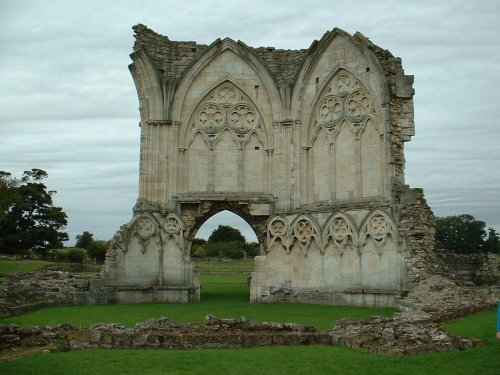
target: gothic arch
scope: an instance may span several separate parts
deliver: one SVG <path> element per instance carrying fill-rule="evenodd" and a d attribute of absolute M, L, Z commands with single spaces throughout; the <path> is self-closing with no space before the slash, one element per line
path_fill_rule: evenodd
<path fill-rule="evenodd" d="M 172 114 L 173 121 L 180 121 L 181 112 L 185 97 L 191 83 L 202 70 L 205 67 L 220 54 L 226 50 L 230 50 L 252 68 L 265 86 L 269 93 L 270 97 L 273 115 L 273 121 L 282 121 L 283 111 L 282 99 L 278 89 L 268 69 L 255 54 L 253 51 L 240 41 L 236 42 L 229 38 L 226 38 L 222 40 L 218 39 L 213 43 L 195 60 L 187 67 L 180 78 L 172 105 L 173 109 Z"/>
<path fill-rule="evenodd" d="M 378 125 L 381 121 L 380 115 L 375 108 L 374 100 L 373 96 L 361 80 L 361 79 L 344 67 L 337 67 L 325 81 L 313 100 L 311 108 L 313 109 L 309 114 L 305 129 L 304 141 L 306 142 L 305 147 L 309 147 L 313 144 L 318 132 L 321 128 L 326 132 L 333 143 L 338 132 L 337 126 L 343 122 L 347 122 L 355 137 L 359 138 L 363 130 L 368 119 L 372 119 Z"/>
<path fill-rule="evenodd" d="M 379 208 L 374 210 L 366 217 L 361 226 L 359 240 L 359 247 L 360 255 L 362 254 L 370 239 L 374 245 L 379 256 L 382 256 L 385 246 L 389 239 L 397 242 L 398 236 L 397 226 L 392 217 L 383 210 Z"/>
<path fill-rule="evenodd" d="M 141 117 L 141 121 L 156 120 L 163 120 L 165 115 L 164 110 L 164 101 L 162 85 L 162 80 L 149 54 L 145 49 L 141 48 L 133 52 L 130 56 L 134 62 L 128 66 L 131 73 L 138 93 Z"/>
<path fill-rule="evenodd" d="M 343 38 L 357 49 L 364 57 L 369 65 L 374 68 L 374 72 L 380 85 L 382 91 L 383 103 L 389 102 L 389 90 L 388 86 L 383 84 L 384 80 L 385 82 L 383 68 L 374 54 L 367 46 L 368 43 L 362 34 L 356 34 L 353 36 L 346 32 L 335 27 L 332 31 L 328 32 L 322 37 L 320 41 L 314 41 L 308 49 L 308 58 L 305 59 L 297 75 L 296 82 L 293 90 L 291 102 L 291 116 L 294 118 L 301 118 L 300 109 L 308 81 L 313 71 L 317 66 L 320 59 L 328 48 L 336 38 Z M 337 64 L 329 67 L 333 71 L 338 70 L 341 66 Z"/>
<path fill-rule="evenodd" d="M 311 248 L 312 242 L 315 241 L 317 247 L 321 252 L 322 243 L 321 238 L 321 234 L 318 223 L 316 221 L 312 216 L 305 214 L 300 214 L 291 222 L 290 226 L 291 230 L 290 249 L 294 246 L 294 244 L 298 243 L 302 251 L 302 253 L 306 258 Z"/>
<path fill-rule="evenodd" d="M 358 249 L 358 230 L 354 221 L 350 215 L 342 211 L 340 211 L 330 216 L 322 230 L 322 238 L 323 250 L 324 252 L 331 242 L 333 243 L 338 255 L 342 256 L 347 249 L 347 248 Z"/>
<path fill-rule="evenodd" d="M 291 239 L 291 228 L 286 219 L 287 218 L 280 215 L 277 215 L 270 218 L 268 222 L 267 229 L 267 246 L 266 251 L 269 252 L 272 247 L 275 243 L 280 242 L 285 249 L 286 253 L 290 253 Z"/>
<path fill-rule="evenodd" d="M 196 134 L 201 134 L 210 149 L 214 148 L 219 139 L 219 135 L 226 129 L 230 131 L 234 141 L 242 147 L 247 143 L 252 134 L 256 134 L 266 150 L 269 146 L 268 127 L 258 105 L 244 89 L 230 79 L 226 78 L 209 87 L 193 107 L 187 123 L 182 126 L 180 138 L 181 147 L 188 149 Z M 200 120 L 203 115 L 206 121 Z"/>
<path fill-rule="evenodd" d="M 185 217 L 184 222 L 186 223 L 184 231 L 188 247 L 186 251 L 189 253 L 192 242 L 197 232 L 206 221 L 213 216 L 223 211 L 229 211 L 243 219 L 253 230 L 258 240 L 261 253 L 265 252 L 264 251 L 266 240 L 266 226 L 267 216 L 259 217 L 252 216 L 248 211 L 248 207 L 240 205 L 236 202 L 222 201 L 220 202 L 211 202 L 207 204 L 201 204 L 196 207 L 195 214 L 187 211 L 182 211 L 181 216 Z"/>
<path fill-rule="evenodd" d="M 126 247 L 127 249 L 133 239 L 137 240 L 140 247 L 140 251 L 144 254 L 148 246 L 149 242 L 153 239 L 157 242 L 160 247 L 163 245 L 163 237 L 161 231 L 161 225 L 155 216 L 148 212 L 142 212 L 133 219 L 131 223 L 128 231 L 129 235 L 126 241 Z"/>

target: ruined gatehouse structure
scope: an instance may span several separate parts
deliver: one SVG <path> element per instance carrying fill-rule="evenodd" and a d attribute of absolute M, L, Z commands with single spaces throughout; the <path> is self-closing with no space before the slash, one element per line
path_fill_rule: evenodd
<path fill-rule="evenodd" d="M 223 210 L 234 212 L 248 222 L 257 235 L 260 247 L 251 279 L 250 302 L 296 301 L 381 306 L 391 306 L 400 294 L 410 289 L 421 273 L 430 272 L 432 267 L 433 217 L 420 189 L 412 189 L 405 185 L 403 144 L 414 134 L 413 101 L 413 76 L 404 75 L 400 59 L 375 45 L 360 33 L 352 35 L 338 29 L 332 30 L 303 50 L 281 50 L 269 47 L 254 48 L 228 38 L 217 40 L 210 45 L 173 41 L 141 25 L 137 25 L 130 69 L 139 97 L 141 137 L 139 196 L 131 220 L 116 233 L 100 278 L 92 281 L 92 302 L 200 301 L 199 281 L 190 253 L 191 243 L 200 227 L 209 217 Z"/>

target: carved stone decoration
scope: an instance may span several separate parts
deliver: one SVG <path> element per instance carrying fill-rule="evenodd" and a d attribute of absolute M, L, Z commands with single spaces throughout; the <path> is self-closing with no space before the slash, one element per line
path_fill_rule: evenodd
<path fill-rule="evenodd" d="M 365 128 L 368 119 L 372 117 L 374 107 L 372 98 L 368 91 L 359 80 L 346 70 L 342 69 L 332 78 L 330 83 L 320 96 L 316 106 L 315 117 L 313 120 L 316 123 L 312 127 L 311 137 L 315 137 L 320 128 L 323 128 L 329 139 L 333 143 L 343 123 L 350 129 L 358 140 Z"/>
<path fill-rule="evenodd" d="M 295 223 L 292 228 L 292 244 L 296 241 L 298 242 L 301 248 L 303 254 L 306 258 L 310 248 L 313 239 L 316 240 L 318 232 L 313 224 L 309 218 L 302 216 Z"/>
<path fill-rule="evenodd" d="M 141 248 L 141 253 L 145 253 L 147 245 L 152 238 L 157 235 L 158 229 L 156 224 L 153 218 L 148 215 L 144 214 L 136 220 L 133 229 L 133 235 L 137 240 Z"/>
<path fill-rule="evenodd" d="M 331 127 L 336 125 L 337 121 L 341 118 L 342 112 L 342 103 L 339 97 L 333 96 L 326 96 L 321 102 L 319 106 L 318 121 L 321 124 L 327 127 Z"/>
<path fill-rule="evenodd" d="M 237 105 L 231 110 L 230 117 L 230 121 L 233 128 L 236 133 L 246 133 L 250 130 L 255 126 L 256 116 L 254 110 L 247 105 Z"/>
<path fill-rule="evenodd" d="M 166 217 L 163 223 L 163 230 L 165 234 L 164 239 L 165 242 L 170 238 L 174 239 L 178 243 L 181 250 L 185 257 L 187 250 L 184 245 L 184 231 L 185 225 L 181 218 L 177 214 L 171 213 L 166 216 Z"/>
<path fill-rule="evenodd" d="M 152 203 L 148 200 L 147 199 L 139 198 L 133 208 L 133 212 L 134 216 L 140 215 L 145 213 L 148 212 L 160 212 L 163 210 L 162 209 L 161 205 Z"/>
<path fill-rule="evenodd" d="M 217 90 L 215 96 L 215 100 L 220 103 L 225 104 L 223 105 L 230 104 L 234 104 L 240 101 L 241 101 L 241 96 L 236 88 L 232 85 L 228 84 L 224 84 Z"/>
<path fill-rule="evenodd" d="M 327 227 L 326 237 L 324 243 L 324 247 L 327 246 L 329 241 L 332 241 L 338 254 L 342 256 L 347 248 L 353 248 L 357 247 L 357 240 L 356 231 L 354 226 L 348 218 L 341 214 L 338 214 L 333 216 L 329 223 Z"/>
<path fill-rule="evenodd" d="M 265 145 L 267 143 L 262 120 L 254 104 L 244 92 L 234 84 L 228 81 L 210 91 L 204 98 L 193 113 L 189 133 L 186 133 L 186 143 L 189 144 L 194 138 L 196 134 L 200 133 L 211 150 L 215 147 L 224 131 L 228 130 L 236 143 L 241 147 L 247 142 L 251 134 L 256 134 L 260 141 Z"/>
<path fill-rule="evenodd" d="M 346 101 L 346 107 L 348 115 L 355 121 L 358 122 L 364 119 L 371 114 L 373 106 L 372 101 L 368 93 L 364 90 L 357 90 L 349 95 Z"/>
<path fill-rule="evenodd" d="M 277 216 L 272 219 L 268 224 L 267 245 L 267 249 L 270 249 L 273 244 L 277 241 L 280 242 L 285 247 L 286 253 L 290 253 L 290 248 L 291 244 L 290 237 L 290 230 L 284 218 Z"/>
<path fill-rule="evenodd" d="M 336 93 L 343 97 L 344 97 L 356 87 L 356 79 L 352 75 L 345 71 L 338 74 L 332 85 L 331 90 Z"/>
<path fill-rule="evenodd" d="M 365 247 L 367 243 L 368 238 L 371 238 L 376 247 L 377 252 L 380 257 L 383 252 L 385 243 L 386 243 L 388 238 L 394 238 L 396 233 L 394 224 L 390 218 L 384 213 L 380 209 L 370 215 L 365 223 L 363 227 L 362 236 L 361 247 Z"/>
<path fill-rule="evenodd" d="M 205 105 L 200 109 L 198 119 L 199 126 L 206 132 L 210 134 L 216 133 L 221 127 L 224 123 L 225 116 L 224 112 L 220 107 L 215 104 L 210 104 Z"/>
<path fill-rule="evenodd" d="M 120 250 L 125 253 L 127 252 L 128 232 L 128 228 L 124 225 L 122 226 L 121 226 L 120 230 L 115 233 L 112 240 L 112 246 L 119 250 Z"/>

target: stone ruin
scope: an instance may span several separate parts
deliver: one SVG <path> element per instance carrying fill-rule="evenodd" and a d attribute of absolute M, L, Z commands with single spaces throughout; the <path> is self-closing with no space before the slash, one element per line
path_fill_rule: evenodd
<path fill-rule="evenodd" d="M 400 60 L 359 33 L 351 35 L 339 29 L 332 30 L 303 50 L 282 50 L 269 47 L 254 48 L 228 38 L 217 40 L 210 45 L 173 41 L 139 24 L 134 26 L 135 40 L 130 68 L 138 92 L 141 126 L 139 193 L 131 221 L 116 233 L 101 276 L 91 282 L 91 291 L 84 298 L 87 303 L 126 303 L 156 301 L 195 302 L 200 300 L 199 280 L 190 253 L 191 244 L 199 228 L 210 216 L 227 209 L 245 219 L 256 233 L 260 247 L 251 281 L 250 302 L 288 301 L 394 307 L 396 297 L 410 290 L 416 279 L 438 267 L 433 254 L 434 220 L 421 190 L 405 186 L 403 145 L 414 135 L 413 100 L 413 76 L 405 75 Z"/>
<path fill-rule="evenodd" d="M 217 40 L 210 45 L 173 41 L 137 24 L 131 68 L 140 102 L 141 147 L 139 196 L 131 221 L 117 231 L 100 276 L 85 279 L 55 270 L 29 274 L 3 275 L 8 279 L 0 288 L 0 315 L 14 315 L 45 306 L 91 303 L 170 302 L 195 302 L 200 300 L 199 282 L 189 250 L 198 229 L 209 217 L 225 209 L 234 212 L 247 221 L 256 233 L 261 248 L 251 280 L 250 302 L 275 302 L 288 301 L 398 307 L 404 311 L 391 318 L 375 317 L 370 320 L 339 320 L 333 329 L 324 332 L 292 323 L 255 323 L 242 319 L 207 318 L 204 325 L 174 323 L 162 317 L 129 328 L 116 324 L 99 324 L 89 328 L 79 328 L 66 324 L 48 327 L 0 326 L 0 359 L 32 350 L 64 350 L 86 348 L 152 348 L 241 347 L 263 345 L 319 344 L 358 347 L 381 354 L 398 355 L 458 349 L 479 345 L 478 340 L 457 337 L 441 329 L 437 323 L 494 306 L 500 295 L 498 285 L 485 290 L 463 287 L 439 275 L 465 265 L 481 263 L 457 258 L 440 259 L 433 253 L 434 219 L 421 190 L 405 186 L 403 144 L 413 136 L 413 77 L 404 74 L 400 59 L 370 42 L 365 36 L 333 29 L 305 50 L 279 50 L 269 47 L 253 48 L 229 39 Z M 486 259 L 474 277 L 499 279 L 493 258 Z"/>

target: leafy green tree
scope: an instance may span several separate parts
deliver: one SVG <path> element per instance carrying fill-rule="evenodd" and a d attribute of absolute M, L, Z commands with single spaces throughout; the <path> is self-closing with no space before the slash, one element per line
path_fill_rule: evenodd
<path fill-rule="evenodd" d="M 91 245 L 94 240 L 93 238 L 93 234 L 87 231 L 84 231 L 81 235 L 77 235 L 76 238 L 76 242 L 75 247 L 79 248 L 88 249 Z"/>
<path fill-rule="evenodd" d="M 9 172 L 0 172 L 0 190 L 6 194 L 2 194 L 0 224 L 0 251 L 6 253 L 21 253 L 30 249 L 43 253 L 51 248 L 62 247 L 62 242 L 68 239 L 67 233 L 61 231 L 67 224 L 67 216 L 61 208 L 53 205 L 52 197 L 56 191 L 48 191 L 42 180 L 48 176 L 46 172 L 40 169 L 33 169 L 25 172 L 19 181 L 12 178 Z"/>
<path fill-rule="evenodd" d="M 484 242 L 486 235 L 485 227 L 486 225 L 484 221 L 476 220 L 472 215 L 466 214 L 455 216 L 449 216 L 440 218 L 436 218 L 436 246 L 439 248 L 451 249 L 459 253 L 474 253 L 484 251 L 483 248 Z"/>
<path fill-rule="evenodd" d="M 87 258 L 87 253 L 85 249 L 74 247 L 76 248 L 70 248 L 67 253 L 66 258 L 68 262 L 73 263 L 84 263 Z"/>
<path fill-rule="evenodd" d="M 217 229 L 212 232 L 208 239 L 208 243 L 227 242 L 233 242 L 246 243 L 245 237 L 241 233 L 239 230 L 230 226 L 223 225 L 219 225 Z"/>
<path fill-rule="evenodd" d="M 11 173 L 2 171 L 0 171 L 0 226 L 3 221 L 7 215 L 11 207 L 12 203 L 17 199 L 18 193 L 17 188 L 19 185 L 20 181 L 12 177 Z"/>
<path fill-rule="evenodd" d="M 95 260 L 100 263 L 104 262 L 107 250 L 109 247 L 110 243 L 109 241 L 97 240 L 93 240 L 87 249 L 87 254 L 91 260 Z"/>
<path fill-rule="evenodd" d="M 192 242 L 192 245 L 202 245 L 207 243 L 208 242 L 204 239 L 200 238 L 194 238 Z"/>
<path fill-rule="evenodd" d="M 489 229 L 488 227 L 488 237 L 485 241 L 483 247 L 484 252 L 488 252 L 500 254 L 500 238 L 498 233 L 494 228 L 490 227 Z"/>

